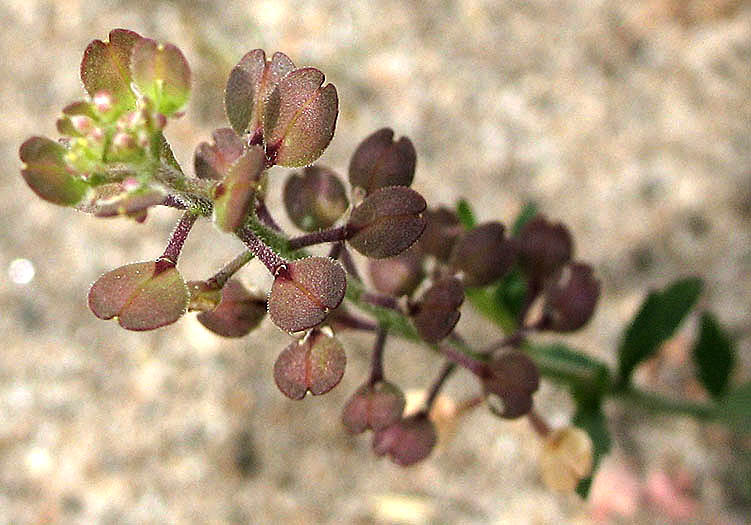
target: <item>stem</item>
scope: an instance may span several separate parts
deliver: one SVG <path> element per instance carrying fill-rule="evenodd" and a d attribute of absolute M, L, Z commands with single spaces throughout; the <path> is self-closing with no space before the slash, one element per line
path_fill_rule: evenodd
<path fill-rule="evenodd" d="M 527 418 L 533 428 L 538 435 L 543 438 L 549 435 L 552 431 L 550 426 L 533 407 L 527 415 Z"/>
<path fill-rule="evenodd" d="M 276 276 L 279 270 L 287 265 L 287 261 L 278 255 L 266 244 L 248 227 L 243 227 L 237 230 L 238 237 L 244 242 L 249 249 L 267 268 L 272 275 Z"/>
<path fill-rule="evenodd" d="M 360 276 L 354 261 L 349 251 L 346 246 L 342 242 L 342 248 L 341 253 L 339 258 L 348 274 L 361 281 L 362 280 Z"/>
<path fill-rule="evenodd" d="M 371 321 L 355 316 L 344 309 L 344 307 L 340 306 L 329 319 L 330 322 L 340 327 L 372 332 L 376 331 L 378 327 L 376 324 Z"/>
<path fill-rule="evenodd" d="M 454 371 L 456 367 L 456 364 L 452 362 L 448 362 L 444 364 L 438 377 L 431 386 L 430 390 L 425 402 L 426 410 L 429 412 L 437 396 L 448 378 Z"/>
<path fill-rule="evenodd" d="M 509 347 L 509 346 L 517 348 L 520 346 L 524 339 L 525 335 L 525 330 L 522 328 L 518 328 L 514 333 L 491 344 L 478 352 L 482 354 L 490 354 L 502 348 Z"/>
<path fill-rule="evenodd" d="M 476 359 L 465 353 L 457 350 L 451 346 L 445 345 L 441 345 L 440 349 L 444 356 L 452 362 L 465 368 L 480 378 L 485 377 L 488 373 L 486 364 L 480 360 Z"/>
<path fill-rule="evenodd" d="M 340 256 L 344 247 L 344 242 L 337 242 L 332 244 L 328 255 L 331 259 L 339 259 Z"/>
<path fill-rule="evenodd" d="M 453 338 L 438 347 L 424 343 L 416 332 L 409 318 L 399 311 L 369 302 L 367 293 L 361 280 L 350 271 L 347 281 L 346 299 L 370 315 L 391 334 L 424 345 L 441 352 L 448 358 L 481 377 L 485 372 L 485 366 L 483 361 L 474 357 L 481 355 L 463 342 Z M 636 406 L 640 406 L 652 411 L 671 414 L 679 414 L 709 420 L 716 418 L 717 413 L 713 405 L 678 401 L 632 388 L 624 390 L 614 390 L 609 384 L 603 395 Z M 582 380 L 592 380 L 592 370 L 561 359 L 535 351 L 527 352 L 534 359 L 544 376 L 551 377 L 569 385 L 580 384 Z M 290 250 L 284 236 L 269 229 L 251 218 L 237 234 L 254 232 L 283 256 L 292 260 L 309 255 L 303 250 Z M 496 308 L 487 289 L 469 289 L 467 294 L 469 299 L 487 316 L 497 324 L 510 333 L 516 329 L 515 321 Z M 340 259 L 345 263 L 346 248 L 342 253 Z M 525 350 L 534 347 L 526 345 Z"/>
<path fill-rule="evenodd" d="M 217 273 L 206 281 L 207 285 L 220 290 L 232 276 L 255 257 L 253 253 L 249 251 L 244 251 L 227 264 Z"/>
<path fill-rule="evenodd" d="M 172 232 L 164 252 L 157 262 L 163 261 L 163 264 L 174 267 L 177 263 L 179 255 L 190 232 L 197 219 L 198 215 L 190 211 L 186 211 L 182 216 Z"/>
<path fill-rule="evenodd" d="M 290 249 L 296 250 L 301 248 L 324 243 L 342 241 L 346 239 L 347 231 L 345 226 L 313 232 L 290 239 L 288 243 Z"/>
<path fill-rule="evenodd" d="M 377 334 L 375 343 L 372 351 L 371 368 L 369 383 L 371 385 L 383 380 L 384 375 L 383 370 L 383 355 L 388 331 L 384 327 L 380 326 L 377 329 Z"/>
<path fill-rule="evenodd" d="M 400 312 L 398 301 L 395 297 L 387 295 L 368 292 L 363 292 L 360 298 L 360 300 L 384 308 L 386 308 Z"/>
<path fill-rule="evenodd" d="M 270 228 L 278 232 L 282 231 L 280 227 L 276 222 L 267 207 L 264 200 L 258 199 L 256 203 L 256 214 L 259 220 L 264 224 Z"/>
<path fill-rule="evenodd" d="M 702 420 L 710 420 L 716 417 L 715 408 L 711 405 L 704 403 L 699 403 L 672 399 L 656 394 L 632 388 L 607 393 L 615 399 L 622 400 L 649 411 L 683 415 L 692 417 Z"/>

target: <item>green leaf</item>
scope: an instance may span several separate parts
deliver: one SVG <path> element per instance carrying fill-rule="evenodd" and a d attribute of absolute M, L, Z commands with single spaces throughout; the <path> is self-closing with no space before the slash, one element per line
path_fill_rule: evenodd
<path fill-rule="evenodd" d="M 514 267 L 501 281 L 498 285 L 494 287 L 495 300 L 499 308 L 504 308 L 513 319 L 518 319 L 522 308 L 524 304 L 527 292 L 527 283 L 518 267 Z"/>
<path fill-rule="evenodd" d="M 638 364 L 652 356 L 656 353 L 661 344 L 672 336 L 696 302 L 702 290 L 703 284 L 702 280 L 698 278 L 685 278 L 675 282 L 662 291 L 651 292 L 642 304 L 641 308 L 625 331 L 619 350 L 619 368 L 620 384 L 625 385 L 629 383 L 632 372 Z"/>
<path fill-rule="evenodd" d="M 465 293 L 467 300 L 483 315 L 500 327 L 504 333 L 509 334 L 515 330 L 517 324 L 515 319 L 509 311 L 496 298 L 500 285 L 493 284 L 493 285 L 481 288 L 466 288 Z"/>
<path fill-rule="evenodd" d="M 703 385 L 714 398 L 721 398 L 726 391 L 729 379 L 735 363 L 735 351 L 733 343 L 729 336 L 724 331 L 712 314 L 705 312 L 702 316 L 699 337 L 692 350 L 693 359 L 697 367 L 697 376 Z"/>
<path fill-rule="evenodd" d="M 512 235 L 517 236 L 521 231 L 524 226 L 534 217 L 538 214 L 538 207 L 534 202 L 530 201 L 531 202 L 526 203 L 515 220 L 512 229 Z"/>
<path fill-rule="evenodd" d="M 460 199 L 456 205 L 456 209 L 457 215 L 461 223 L 466 229 L 470 229 L 476 225 L 476 219 L 471 207 L 469 203 L 464 199 Z"/>
<path fill-rule="evenodd" d="M 588 494 L 595 473 L 603 456 L 609 452 L 612 444 L 605 417 L 599 405 L 595 407 L 588 406 L 578 407 L 573 419 L 573 424 L 587 432 L 593 444 L 593 455 L 592 474 L 587 478 L 581 480 L 577 487 L 576 491 L 581 497 L 586 498 Z"/>
<path fill-rule="evenodd" d="M 747 382 L 731 392 L 723 398 L 718 408 L 718 415 L 720 419 L 742 433 L 751 434 L 751 382 Z"/>
<path fill-rule="evenodd" d="M 606 391 L 610 382 L 610 373 L 606 364 L 579 351 L 574 350 L 562 343 L 554 343 L 546 345 L 530 344 L 525 345 L 524 349 L 535 362 L 543 375 L 570 386 L 578 405 L 597 406 L 604 391 Z"/>

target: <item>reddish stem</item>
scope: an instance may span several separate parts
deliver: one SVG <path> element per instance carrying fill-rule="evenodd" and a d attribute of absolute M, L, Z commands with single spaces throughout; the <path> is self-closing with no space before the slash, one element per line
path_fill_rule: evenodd
<path fill-rule="evenodd" d="M 169 268 L 176 266 L 180 253 L 189 234 L 199 215 L 187 210 L 182 216 L 173 230 L 171 234 L 167 245 L 162 255 L 157 261 L 157 265 L 155 271 L 157 274 Z"/>
<path fill-rule="evenodd" d="M 238 236 L 248 248 L 267 268 L 272 275 L 276 276 L 281 269 L 285 268 L 288 262 L 277 254 L 247 227 L 242 227 L 235 232 Z"/>
<path fill-rule="evenodd" d="M 448 362 L 444 364 L 438 377 L 431 386 L 430 390 L 425 402 L 426 410 L 429 412 L 437 396 L 448 378 L 454 371 L 456 367 L 456 364 L 452 362 Z"/>
<path fill-rule="evenodd" d="M 346 226 L 339 227 L 310 233 L 293 238 L 289 240 L 288 245 L 290 249 L 294 250 L 314 245 L 330 242 L 335 242 L 345 240 L 347 235 Z"/>
<path fill-rule="evenodd" d="M 383 369 L 383 356 L 387 334 L 387 330 L 383 326 L 378 326 L 376 340 L 372 351 L 371 368 L 369 383 L 372 385 L 382 380 L 384 376 Z"/>

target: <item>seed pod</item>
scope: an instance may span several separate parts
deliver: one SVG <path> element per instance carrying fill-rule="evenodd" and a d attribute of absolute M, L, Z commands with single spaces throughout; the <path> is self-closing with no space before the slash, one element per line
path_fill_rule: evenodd
<path fill-rule="evenodd" d="M 304 231 L 311 232 L 331 227 L 342 215 L 347 209 L 349 204 L 344 186 L 337 175 L 330 169 L 319 166 L 311 166 L 305 168 L 302 174 L 294 173 L 286 181 L 283 192 L 283 200 L 289 217 L 296 226 Z"/>
<path fill-rule="evenodd" d="M 420 412 L 412 416 L 405 418 L 390 426 L 375 432 L 373 438 L 373 449 L 376 455 L 381 456 L 388 454 L 393 462 L 401 466 L 410 466 L 424 459 L 430 454 L 436 443 L 437 437 L 433 423 L 429 420 L 426 413 Z"/>
<path fill-rule="evenodd" d="M 146 97 L 154 103 L 154 109 L 161 114 L 168 116 L 173 115 L 184 107 L 189 98 L 191 86 L 191 72 L 188 63 L 180 50 L 172 44 L 163 44 L 151 39 L 141 38 L 133 46 L 130 66 L 133 82 L 142 96 Z"/>
<path fill-rule="evenodd" d="M 369 430 L 381 430 L 396 423 L 401 419 L 405 404 L 405 397 L 403 393 L 397 386 L 385 381 L 379 381 L 374 384 L 367 383 L 359 388 L 348 401 L 344 408 L 342 416 L 342 422 L 349 431 L 356 434 Z"/>
<path fill-rule="evenodd" d="M 251 295 L 239 281 L 233 279 L 228 281 L 221 290 L 221 300 L 215 309 L 199 313 L 197 317 L 198 321 L 209 330 L 221 336 L 231 338 L 244 337 L 260 324 L 267 312 L 266 297 Z"/>
<path fill-rule="evenodd" d="M 201 142 L 196 149 L 194 157 L 194 168 L 196 176 L 202 179 L 223 180 L 229 171 L 230 167 L 243 155 L 245 149 L 242 139 L 230 128 L 219 128 L 212 133 L 213 143 Z"/>
<path fill-rule="evenodd" d="M 62 145 L 47 138 L 38 136 L 29 138 L 21 146 L 19 152 L 20 158 L 25 165 L 21 173 L 29 187 L 41 198 L 55 204 L 66 206 L 74 206 L 82 200 L 88 190 L 88 186 L 74 170 L 67 166 L 63 158 L 66 150 Z"/>
<path fill-rule="evenodd" d="M 517 418 L 529 412 L 532 407 L 532 395 L 539 387 L 539 372 L 536 365 L 529 357 L 522 353 L 516 351 L 503 354 L 491 360 L 488 364 L 488 375 L 482 379 L 486 393 L 491 396 L 498 396 L 503 404 L 502 408 L 490 405 L 492 410 L 499 416 L 510 419 Z M 496 401 L 490 398 L 491 402 Z"/>
<path fill-rule="evenodd" d="M 124 191 L 108 199 L 100 199 L 93 203 L 94 208 L 92 213 L 98 217 L 109 217 L 126 216 L 134 219 L 139 222 L 143 222 L 146 218 L 147 210 L 151 207 L 161 204 L 164 200 L 166 196 L 166 192 L 160 187 L 156 186 L 140 186 L 131 191 Z"/>
<path fill-rule="evenodd" d="M 419 245 L 425 253 L 432 255 L 442 262 L 448 262 L 452 250 L 457 239 L 464 231 L 464 230 L 457 216 L 453 211 L 443 207 L 436 208 L 438 209 L 427 210 L 424 214 L 426 221 L 426 227 L 419 241 Z"/>
<path fill-rule="evenodd" d="M 252 146 L 229 167 L 226 175 L 222 182 L 217 185 L 214 191 L 214 209 L 213 220 L 220 230 L 231 232 L 242 226 L 251 208 L 260 178 L 264 168 L 264 152 L 260 146 Z"/>
<path fill-rule="evenodd" d="M 298 167 L 311 164 L 321 155 L 333 137 L 338 111 L 338 96 L 333 84 L 323 85 L 325 75 L 315 68 L 302 68 L 292 71 L 282 78 L 264 102 L 263 133 L 267 157 L 276 164 L 287 167 Z"/>
<path fill-rule="evenodd" d="M 292 342 L 279 356 L 274 365 L 274 379 L 280 391 L 288 397 L 295 400 L 303 399 L 308 391 L 315 395 L 321 395 L 333 389 L 340 381 L 343 376 L 346 364 L 346 355 L 341 344 L 336 338 L 316 329 L 312 331 L 304 340 Z"/>
<path fill-rule="evenodd" d="M 547 323 L 542 327 L 563 332 L 574 331 L 584 326 L 592 316 L 600 293 L 600 282 L 594 278 L 592 266 L 581 263 L 570 263 L 562 269 L 552 283 L 545 292 L 545 308 Z"/>
<path fill-rule="evenodd" d="M 449 277 L 436 282 L 428 289 L 417 304 L 412 317 L 415 327 L 422 338 L 428 343 L 436 343 L 449 335 L 456 325 L 460 317 L 459 309 L 464 299 L 464 291 L 461 283 L 456 277 Z"/>
<path fill-rule="evenodd" d="M 93 97 L 99 92 L 105 91 L 111 94 L 112 99 L 119 107 L 122 112 L 135 108 L 135 95 L 131 89 L 131 59 L 136 43 L 142 40 L 141 36 L 132 31 L 121 29 L 114 29 L 109 34 L 109 41 L 105 43 L 100 40 L 93 40 L 85 50 L 80 69 L 81 80 L 87 92 Z"/>
<path fill-rule="evenodd" d="M 188 292 L 185 283 L 174 265 L 160 259 L 156 262 L 152 261 L 128 264 L 104 274 L 91 287 L 88 297 L 89 307 L 98 318 L 107 320 L 116 317 L 123 328 L 136 331 L 150 330 L 173 323 L 185 313 L 188 303 Z"/>
<path fill-rule="evenodd" d="M 351 159 L 349 167 L 349 179 L 352 186 L 358 186 L 362 188 L 369 194 L 378 189 L 390 186 L 410 186 L 414 177 L 416 162 L 416 153 L 411 141 L 407 137 L 403 137 L 397 142 L 393 142 L 394 131 L 388 128 L 384 128 L 377 131 L 362 141 L 357 148 Z"/>
<path fill-rule="evenodd" d="M 541 280 L 551 275 L 571 259 L 573 248 L 573 241 L 567 228 L 561 223 L 550 223 L 544 215 L 539 215 L 525 224 L 518 237 L 519 255 L 519 262 L 526 274 L 536 279 Z"/>
<path fill-rule="evenodd" d="M 465 286 L 485 286 L 500 278 L 508 272 L 515 262 L 517 250 L 515 244 L 504 236 L 504 226 L 498 222 L 491 222 L 477 226 L 461 236 L 454 246 L 450 260 L 450 265 L 457 271 L 463 272 Z"/>
<path fill-rule="evenodd" d="M 330 310 L 337 308 L 343 299 L 346 288 L 346 274 L 340 263 L 326 257 L 309 257 L 304 259 L 289 262 L 276 276 L 270 292 L 268 303 L 269 314 L 273 322 L 281 329 L 290 332 L 305 330 L 314 327 L 325 320 Z"/>
<path fill-rule="evenodd" d="M 421 283 L 425 275 L 423 268 L 423 256 L 418 243 L 400 254 L 391 258 L 381 259 L 371 259 L 368 266 L 372 284 L 376 290 L 386 294 L 396 296 L 410 295 Z"/>
<path fill-rule="evenodd" d="M 295 69 L 293 62 L 285 54 L 278 52 L 273 55 L 271 60 L 267 62 L 265 52 L 260 49 L 255 49 L 245 55 L 232 70 L 229 76 L 225 92 L 225 108 L 228 119 L 233 129 L 240 135 L 249 133 L 253 144 L 261 143 L 263 136 L 263 125 L 264 103 L 267 98 L 284 76 Z"/>
<path fill-rule="evenodd" d="M 425 220 L 422 214 L 426 207 L 426 203 L 423 197 L 415 191 L 405 187 L 393 186 L 378 190 L 370 195 L 352 211 L 347 227 L 349 244 L 355 249 L 370 258 L 382 258 L 394 256 L 409 248 L 421 235 L 425 227 Z"/>
<path fill-rule="evenodd" d="M 545 439 L 540 456 L 540 468 L 543 481 L 547 487 L 552 490 L 569 492 L 574 491 L 580 481 L 590 475 L 593 463 L 593 446 L 589 435 L 581 429 L 574 427 L 566 427 L 552 431 Z"/>

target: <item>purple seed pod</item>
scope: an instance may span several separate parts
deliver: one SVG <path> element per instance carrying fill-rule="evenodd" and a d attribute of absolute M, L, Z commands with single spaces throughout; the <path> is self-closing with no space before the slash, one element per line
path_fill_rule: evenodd
<path fill-rule="evenodd" d="M 549 287 L 545 291 L 545 322 L 543 328 L 564 332 L 574 331 L 584 326 L 592 316 L 598 300 L 600 291 L 600 283 L 593 275 L 593 270 L 591 266 L 581 263 L 570 263 L 559 271 Z"/>
<path fill-rule="evenodd" d="M 327 257 L 310 257 L 289 262 L 280 270 L 276 276 L 269 295 L 268 304 L 269 314 L 273 322 L 280 328 L 288 332 L 294 332 L 309 329 L 323 322 L 330 311 L 338 307 L 344 298 L 346 287 L 346 274 L 341 264 Z"/>
<path fill-rule="evenodd" d="M 390 186 L 410 186 L 414 177 L 416 162 L 416 153 L 411 141 L 406 137 L 402 137 L 398 142 L 393 141 L 394 133 L 391 129 L 385 128 L 377 131 L 362 141 L 357 148 L 351 159 L 349 167 L 349 180 L 352 186 L 362 187 L 369 194 L 378 189 Z"/>
<path fill-rule="evenodd" d="M 345 188 L 337 174 L 330 169 L 320 166 L 311 166 L 305 168 L 302 174 L 294 172 L 286 181 L 283 192 L 283 200 L 288 215 L 294 224 L 303 231 L 311 232 L 331 227 L 343 214 L 349 206 Z"/>
<path fill-rule="evenodd" d="M 542 280 L 553 274 L 572 258 L 573 242 L 569 231 L 562 223 L 550 223 L 544 215 L 538 215 L 528 222 L 522 229 L 518 236 L 519 262 L 526 274 L 535 279 Z"/>
<path fill-rule="evenodd" d="M 427 210 L 424 214 L 426 221 L 426 227 L 418 243 L 425 253 L 432 255 L 442 262 L 448 262 L 455 243 L 464 230 L 456 214 L 447 208 L 443 207 L 438 207 L 440 208 Z"/>
<path fill-rule="evenodd" d="M 267 305 L 265 297 L 251 294 L 240 281 L 232 279 L 225 284 L 221 291 L 221 300 L 215 308 L 199 313 L 197 319 L 204 327 L 221 336 L 231 338 L 244 337 L 259 325 L 267 313 Z"/>
<path fill-rule="evenodd" d="M 347 227 L 348 241 L 353 248 L 364 255 L 375 259 L 395 256 L 410 247 L 421 235 L 425 227 L 425 220 L 422 214 L 426 207 L 426 202 L 420 194 L 404 186 L 393 186 L 378 190 L 370 195 L 352 211 Z"/>
<path fill-rule="evenodd" d="M 157 261 L 138 262 L 126 265 L 106 273 L 94 282 L 88 294 L 88 303 L 91 310 L 98 318 L 108 320 L 116 317 L 123 328 L 138 331 L 150 330 L 173 323 L 186 312 L 189 300 L 187 287 L 175 266 L 161 259 Z"/>
<path fill-rule="evenodd" d="M 418 243 L 407 250 L 396 256 L 384 259 L 372 259 L 368 261 L 368 268 L 372 284 L 376 290 L 382 293 L 398 297 L 412 294 L 422 281 L 425 276 L 423 265 L 423 255 Z"/>
<path fill-rule="evenodd" d="M 515 243 L 504 236 L 504 226 L 498 222 L 490 222 L 482 224 L 463 234 L 455 244 L 450 259 L 450 264 L 455 270 L 464 273 L 464 282 L 466 286 L 485 286 L 499 279 L 509 271 L 516 260 L 517 250 Z"/>
<path fill-rule="evenodd" d="M 343 410 L 342 421 L 345 427 L 351 432 L 357 434 L 369 430 L 379 431 L 396 423 L 401 419 L 405 404 L 405 396 L 399 388 L 391 383 L 384 381 L 378 381 L 373 384 L 367 383 L 359 388 L 349 399 Z"/>
<path fill-rule="evenodd" d="M 221 128 L 212 132 L 213 144 L 202 142 L 197 146 L 194 157 L 194 168 L 196 176 L 202 179 L 223 180 L 229 171 L 230 167 L 243 155 L 245 149 L 242 139 L 230 128 Z"/>
<path fill-rule="evenodd" d="M 274 379 L 280 391 L 288 397 L 295 400 L 303 399 L 308 391 L 315 395 L 321 395 L 333 389 L 340 381 L 343 376 L 346 364 L 346 355 L 341 344 L 335 337 L 328 335 L 320 330 L 315 329 L 303 340 L 293 342 L 282 351 L 274 365 Z"/>
<path fill-rule="evenodd" d="M 521 352 L 513 351 L 493 358 L 487 365 L 487 374 L 482 380 L 486 393 L 490 396 L 496 396 L 502 403 L 502 407 L 491 407 L 499 416 L 510 419 L 519 417 L 529 412 L 532 407 L 532 395 L 539 387 L 540 376 L 537 367 L 531 359 Z"/>
<path fill-rule="evenodd" d="M 448 277 L 436 282 L 428 289 L 415 306 L 412 321 L 420 336 L 427 342 L 436 343 L 449 335 L 456 325 L 460 317 L 459 309 L 464 299 L 464 291 L 461 283 L 456 277 Z"/>
<path fill-rule="evenodd" d="M 420 412 L 412 416 L 407 417 L 388 427 L 375 432 L 373 438 L 373 450 L 377 456 L 388 455 L 393 462 L 401 466 L 410 466 L 423 460 L 429 456 L 437 441 L 437 436 L 435 428 L 425 412 Z"/>

